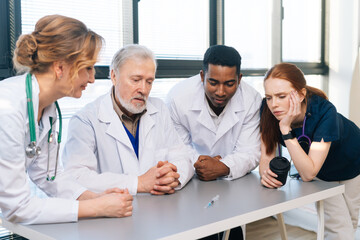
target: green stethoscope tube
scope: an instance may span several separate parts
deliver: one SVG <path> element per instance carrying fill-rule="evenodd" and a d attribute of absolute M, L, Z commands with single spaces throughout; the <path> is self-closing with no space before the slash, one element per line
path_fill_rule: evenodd
<path fill-rule="evenodd" d="M 32 98 L 32 83 L 31 74 L 27 74 L 26 81 L 26 87 L 27 103 L 27 107 L 29 119 L 30 138 L 30 142 L 32 143 L 36 143 L 36 138 L 35 125 L 34 118 L 35 120 L 34 113 Z"/>
<path fill-rule="evenodd" d="M 25 152 L 26 152 L 27 157 L 32 158 L 41 154 L 41 150 L 39 146 L 36 146 L 36 141 L 35 120 L 34 111 L 32 99 L 32 78 L 30 72 L 26 77 L 26 84 L 27 106 L 29 120 L 30 140 L 30 144 L 26 148 Z M 56 175 L 57 171 L 58 161 L 59 150 L 61 141 L 62 131 L 62 117 L 60 108 L 57 101 L 55 101 L 55 105 L 59 116 L 59 131 L 57 139 L 57 149 L 55 167 L 55 172 L 54 176 L 50 177 L 49 165 L 50 161 L 50 144 L 52 141 L 52 129 L 53 121 L 52 123 L 53 118 L 49 116 L 50 125 L 50 129 L 48 133 L 48 150 L 47 171 L 47 175 L 46 179 L 49 181 L 55 180 Z"/>

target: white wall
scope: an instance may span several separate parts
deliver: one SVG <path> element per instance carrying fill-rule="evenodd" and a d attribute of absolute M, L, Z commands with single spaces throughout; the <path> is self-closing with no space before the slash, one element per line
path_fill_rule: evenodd
<path fill-rule="evenodd" d="M 330 5 L 329 30 L 329 97 L 330 101 L 335 105 L 338 111 L 348 118 L 349 114 L 349 98 L 352 78 L 355 66 L 355 62 L 360 44 L 359 36 L 360 32 L 359 16 L 360 8 L 359 4 L 360 0 L 330 0 L 326 3 Z"/>
<path fill-rule="evenodd" d="M 336 107 L 338 111 L 347 117 L 349 116 L 350 96 L 350 91 L 352 86 L 356 86 L 356 84 L 352 85 L 352 81 L 356 60 L 360 45 L 360 22 L 359 18 L 360 8 L 360 0 L 326 0 L 329 5 L 329 48 L 328 57 L 330 70 L 329 75 L 328 95 L 330 100 Z M 284 213 L 285 223 L 292 225 L 299 226 L 307 230 L 316 231 L 317 227 L 317 221 L 315 208 L 312 203 L 301 208 L 290 211 Z M 357 107 L 356 111 L 360 111 L 360 97 L 356 97 Z M 356 240 L 360 240 L 360 227 L 356 233 Z M 354 91 L 360 96 L 360 89 Z M 356 79 L 359 83 L 360 79 Z"/>

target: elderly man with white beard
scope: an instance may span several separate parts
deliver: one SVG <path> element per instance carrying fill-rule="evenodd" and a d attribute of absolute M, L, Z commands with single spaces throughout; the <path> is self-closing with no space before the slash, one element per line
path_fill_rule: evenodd
<path fill-rule="evenodd" d="M 128 190 L 133 195 L 140 192 L 147 192 L 155 195 L 170 194 L 183 187 L 190 180 L 194 173 L 189 154 L 187 148 L 179 137 L 174 127 L 166 106 L 160 99 L 148 97 L 155 77 L 156 67 L 156 62 L 153 52 L 141 45 L 128 45 L 118 51 L 113 58 L 110 69 L 113 86 L 109 92 L 87 105 L 73 116 L 69 123 L 68 138 L 64 150 L 63 157 L 66 173 L 88 189 L 97 192 L 102 192 L 107 189 L 115 187 Z"/>

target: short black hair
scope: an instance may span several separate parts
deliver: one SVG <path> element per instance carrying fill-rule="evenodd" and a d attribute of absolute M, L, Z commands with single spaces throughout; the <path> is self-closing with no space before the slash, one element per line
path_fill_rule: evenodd
<path fill-rule="evenodd" d="M 235 48 L 223 45 L 214 45 L 210 47 L 209 47 L 205 53 L 204 55 L 203 62 L 203 71 L 207 73 L 209 64 L 232 67 L 236 65 L 236 70 L 237 74 L 240 74 L 241 66 L 241 57 L 237 50 Z"/>

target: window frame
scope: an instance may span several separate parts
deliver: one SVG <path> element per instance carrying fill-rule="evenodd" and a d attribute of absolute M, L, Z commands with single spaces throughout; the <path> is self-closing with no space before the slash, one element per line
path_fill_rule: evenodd
<path fill-rule="evenodd" d="M 321 18 L 320 23 L 321 27 L 320 38 L 320 62 L 298 62 L 290 61 L 289 63 L 295 64 L 297 66 L 302 70 L 305 75 L 328 75 L 329 73 L 329 67 L 325 60 L 325 56 L 326 34 L 325 28 L 326 24 L 326 0 L 321 0 Z M 281 19 L 285 18 L 284 17 L 284 11 L 283 7 L 282 0 L 281 1 Z M 281 50 L 282 48 L 282 41 L 281 43 Z M 283 61 L 282 56 L 281 57 L 281 61 Z M 281 29 L 281 34 L 282 34 L 282 30 Z"/>
<path fill-rule="evenodd" d="M 1 6 L 0 11 L 1 20 L 0 37 L 0 49 L 5 47 L 7 62 L 0 61 L 0 79 L 2 79 L 15 75 L 11 61 L 16 41 L 21 33 L 21 0 L 6 0 L 0 2 Z M 163 59 L 159 59 L 157 71 L 156 78 L 186 78 L 198 73 L 202 68 L 202 60 Z M 224 40 L 224 0 L 209 0 L 209 46 L 219 44 L 223 44 Z M 328 75 L 329 68 L 325 60 L 325 47 L 326 37 L 325 33 L 326 17 L 326 0 L 321 0 L 321 54 L 320 52 L 321 59 L 320 63 L 316 62 L 290 62 L 295 64 L 306 74 L 311 74 Z M 282 0 L 272 0 L 275 13 L 273 17 L 274 22 L 278 21 L 280 27 L 274 27 L 273 32 L 276 47 L 271 50 L 272 56 L 272 60 L 271 65 L 275 64 L 282 61 L 282 30 L 283 8 Z M 132 23 L 132 43 L 139 43 L 139 37 L 138 12 L 138 2 L 141 0 L 128 0 L 132 5 L 132 19 L 128 19 L 130 25 Z M 243 76 L 263 76 L 268 69 L 264 68 L 253 68 L 249 69 L 242 69 Z M 109 78 L 109 66 L 96 66 L 96 79 L 105 79 Z M 10 33 L 11 26 L 15 31 Z M 275 48 L 280 50 L 274 52 Z"/>
<path fill-rule="evenodd" d="M 21 0 L 8 0 L 4 1 L 0 1 L 0 57 L 0 80 L 16 75 L 13 69 L 13 65 L 12 61 L 13 53 L 18 38 L 21 34 Z"/>

